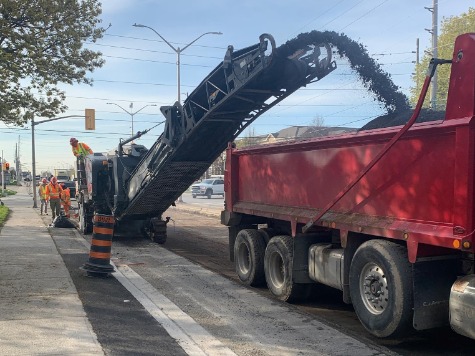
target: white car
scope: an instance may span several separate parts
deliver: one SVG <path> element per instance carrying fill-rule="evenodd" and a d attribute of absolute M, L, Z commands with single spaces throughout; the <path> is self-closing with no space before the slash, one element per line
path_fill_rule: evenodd
<path fill-rule="evenodd" d="M 209 199 L 214 195 L 220 195 L 224 198 L 224 180 L 220 178 L 213 178 L 209 179 L 205 179 L 201 182 L 192 185 L 192 197 L 195 198 L 198 196 L 205 196 Z"/>

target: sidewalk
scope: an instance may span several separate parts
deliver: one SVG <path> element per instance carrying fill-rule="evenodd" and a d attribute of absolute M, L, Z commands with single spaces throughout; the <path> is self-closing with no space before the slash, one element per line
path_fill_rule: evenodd
<path fill-rule="evenodd" d="M 176 202 L 176 206 L 175 207 L 171 206 L 168 210 L 171 211 L 176 210 L 185 212 L 195 214 L 203 215 L 208 217 L 219 218 L 221 217 L 221 211 L 224 209 L 221 207 L 201 207 L 195 206 L 191 204 L 187 204 L 186 202 Z"/>
<path fill-rule="evenodd" d="M 33 201 L 26 187 L 14 187 L 18 194 L 1 199 L 11 211 L 9 218 L 0 232 L 0 354 L 5 355 L 67 355 L 103 355 L 104 353 L 91 326 L 67 269 L 49 233 L 48 228 L 39 215 L 39 209 L 32 209 Z"/>

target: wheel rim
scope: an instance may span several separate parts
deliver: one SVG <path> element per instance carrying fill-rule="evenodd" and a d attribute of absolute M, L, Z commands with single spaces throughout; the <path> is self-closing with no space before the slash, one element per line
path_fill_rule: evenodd
<path fill-rule="evenodd" d="M 360 275 L 360 295 L 365 305 L 369 312 L 377 316 L 385 311 L 389 303 L 388 286 L 388 281 L 382 268 L 374 263 L 368 263 L 363 268 Z"/>
<path fill-rule="evenodd" d="M 239 272 L 244 275 L 248 274 L 250 270 L 250 264 L 251 266 L 250 257 L 250 252 L 246 244 L 242 243 L 239 245 L 238 252 L 238 260 L 237 258 L 238 264 Z"/>
<path fill-rule="evenodd" d="M 282 257 L 277 253 L 275 252 L 270 255 L 269 261 L 269 265 L 268 276 L 272 285 L 277 288 L 281 288 L 284 284 L 284 265 Z"/>

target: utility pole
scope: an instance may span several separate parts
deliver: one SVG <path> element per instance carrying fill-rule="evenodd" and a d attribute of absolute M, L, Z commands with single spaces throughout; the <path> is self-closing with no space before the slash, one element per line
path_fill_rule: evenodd
<path fill-rule="evenodd" d="M 420 51 L 419 42 L 419 38 L 417 38 L 416 41 L 416 68 L 418 68 L 419 64 L 419 49 Z M 419 77 L 420 76 L 416 75 L 416 84 L 417 92 L 419 92 L 419 81 L 420 83 Z"/>
<path fill-rule="evenodd" d="M 16 159 L 16 166 L 15 166 L 17 174 L 17 185 L 20 185 L 20 180 L 22 177 L 20 157 L 20 136 L 18 136 L 18 147 Z"/>
<path fill-rule="evenodd" d="M 3 198 L 4 192 L 5 180 L 3 166 L 4 157 L 3 150 L 1 152 L 1 176 L 2 180 L 1 189 L 2 194 L 1 195 Z"/>
<path fill-rule="evenodd" d="M 432 29 L 426 29 L 432 36 L 432 57 L 437 59 L 438 55 L 438 0 L 433 0 L 433 5 L 431 8 L 427 7 L 424 8 L 432 12 Z M 436 110 L 437 106 L 437 80 L 438 76 L 436 70 L 432 79 L 432 83 L 430 95 L 430 105 L 432 110 Z"/>

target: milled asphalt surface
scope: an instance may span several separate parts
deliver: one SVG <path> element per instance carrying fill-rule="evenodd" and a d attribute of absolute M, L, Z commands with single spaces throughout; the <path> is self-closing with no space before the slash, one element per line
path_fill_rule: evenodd
<path fill-rule="evenodd" d="M 46 216 L 40 216 L 40 210 L 33 208 L 33 200 L 26 187 L 8 186 L 18 194 L 2 198 L 3 203 L 10 209 L 10 214 L 4 227 L 0 228 L 0 355 L 93 355 L 116 354 L 157 354 L 159 349 L 166 354 L 182 354 L 183 352 L 162 328 L 157 324 L 122 286 L 113 278 L 102 280 L 88 278 L 79 268 L 87 259 L 87 251 L 81 243 L 71 238 L 71 229 L 57 229 L 56 234 L 51 234 L 48 225 L 51 221 L 51 212 Z M 189 207 L 182 203 L 183 210 L 204 214 L 219 215 L 219 209 L 200 209 Z M 136 347 L 140 344 L 140 352 Z"/>
<path fill-rule="evenodd" d="M 169 334 L 115 278 L 100 279 L 87 277 L 79 268 L 87 259 L 87 249 L 82 238 L 72 229 L 59 229 L 47 227 L 51 217 L 39 216 L 39 209 L 32 208 L 32 198 L 25 187 L 14 187 L 18 194 L 1 199 L 12 211 L 4 227 L 0 231 L 0 355 L 184 355 L 185 352 Z M 192 273 L 206 274 L 210 286 L 204 289 L 213 293 L 232 293 L 224 299 L 231 303 L 239 293 L 250 293 L 248 297 L 239 302 L 246 305 L 248 298 L 261 298 L 253 293 L 244 291 L 233 284 L 184 260 L 172 264 L 166 257 L 177 260 L 177 256 L 164 250 L 159 260 L 166 265 L 161 273 L 170 273 L 166 266 L 181 266 L 190 265 L 190 273 L 180 274 L 172 278 L 179 290 L 170 292 L 177 297 L 182 297 L 179 291 L 192 284 L 186 277 L 196 279 Z M 335 348 L 331 340 L 334 336 L 333 328 L 318 324 L 321 337 L 315 354 L 334 354 Z M 377 355 L 381 353 L 365 346 L 350 337 L 342 335 L 341 341 L 346 340 L 344 347 L 337 347 L 339 355 L 346 355 L 352 347 L 359 354 Z M 220 208 L 198 209 L 184 203 L 178 203 L 179 210 L 215 216 L 219 214 Z M 308 325 L 309 321 L 305 317 L 299 325 L 298 320 L 291 323 L 301 331 L 307 330 L 312 333 L 304 336 L 312 341 L 315 328 Z M 283 329 L 278 322 L 269 329 L 270 334 L 256 341 L 261 346 L 273 338 L 279 339 L 273 328 Z M 215 298 L 204 296 L 203 300 L 210 304 L 206 309 L 216 311 Z M 229 307 L 221 306 L 216 320 L 226 317 Z M 241 326 L 230 323 L 230 327 L 235 327 L 242 332 L 248 327 L 247 321 L 243 321 Z M 249 331 L 256 339 L 264 328 L 262 324 L 259 330 Z M 214 287 L 224 283 L 232 285 L 222 289 Z M 280 354 L 279 349 L 272 348 L 272 354 Z M 231 320 L 238 321 L 238 316 L 231 315 Z M 274 309 L 278 307 L 272 303 L 267 308 Z M 298 342 L 291 349 L 299 350 Z M 272 317 L 286 312 L 271 313 Z M 184 311 L 190 303 L 183 305 Z M 137 269 L 145 268 L 138 264 Z M 212 278 L 220 279 L 219 283 Z"/>

